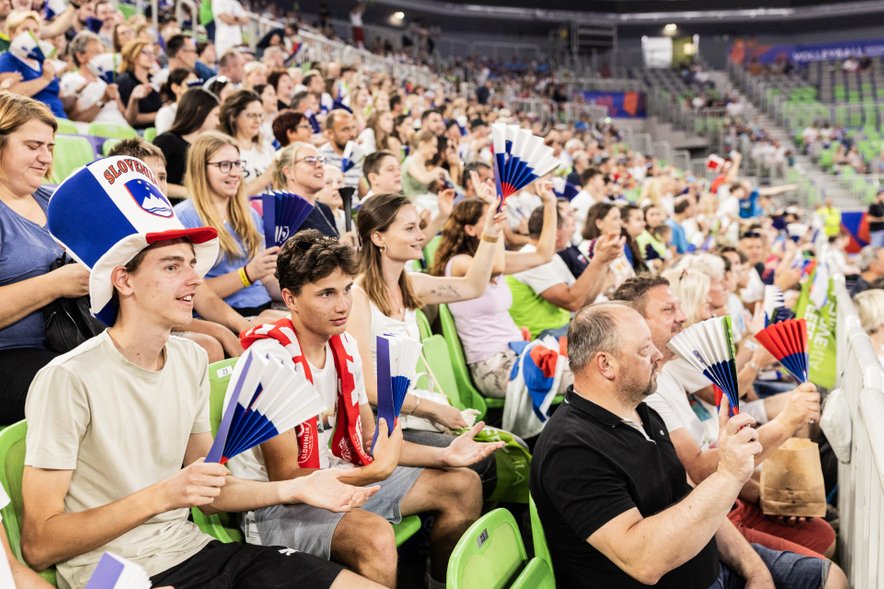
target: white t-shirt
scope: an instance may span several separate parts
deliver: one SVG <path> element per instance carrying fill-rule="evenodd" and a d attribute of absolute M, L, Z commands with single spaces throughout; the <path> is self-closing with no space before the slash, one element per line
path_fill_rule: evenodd
<path fill-rule="evenodd" d="M 210 432 L 208 367 L 206 351 L 187 339 L 171 337 L 165 345 L 166 362 L 160 371 L 147 371 L 124 358 L 106 331 L 54 360 L 37 373 L 29 391 L 25 411 L 28 422 L 25 464 L 37 468 L 72 471 L 68 492 L 63 499 L 66 513 L 81 512 L 107 505 L 169 478 L 180 471 L 191 435 Z M 159 514 L 102 546 L 58 564 L 59 587 L 84 587 L 104 551 L 110 551 L 139 565 L 154 576 L 192 557 L 212 540 L 188 520 L 190 509 L 182 508 Z"/>
<path fill-rule="evenodd" d="M 504 209 L 507 215 L 509 226 L 514 229 L 517 228 L 523 219 L 528 220 L 535 209 L 543 204 L 542 199 L 538 196 L 527 191 L 523 190 L 506 198 Z"/>
<path fill-rule="evenodd" d="M 645 399 L 646 403 L 660 414 L 669 432 L 673 432 L 683 428 L 690 434 L 702 450 L 714 447 L 717 442 L 717 421 L 713 427 L 709 422 L 711 417 L 714 422 L 715 414 L 709 415 L 707 419 L 702 421 L 692 407 L 685 388 L 673 374 L 673 372 L 681 373 L 677 366 L 674 371 L 670 367 L 676 362 L 684 362 L 680 359 L 676 359 L 666 363 L 657 378 L 657 387 L 656 392 Z"/>
<path fill-rule="evenodd" d="M 318 444 L 320 468 L 353 468 L 353 464 L 332 454 L 330 447 L 336 421 L 337 397 L 338 384 L 336 371 L 330 345 L 327 344 L 325 365 L 321 370 L 309 362 L 313 380 L 313 385 L 322 399 L 326 409 L 318 418 Z M 228 465 L 234 475 L 249 480 L 268 481 L 269 478 L 261 450 L 259 445 L 231 459 Z M 347 353 L 353 357 L 354 388 L 360 405 L 368 404 L 361 361 L 356 342 L 352 337 L 345 333 L 341 338 Z M 293 363 L 292 356 L 274 339 L 263 339 L 254 343 L 251 347 L 255 351 L 275 358 L 283 362 Z M 303 367 L 299 364 L 294 364 L 295 371 L 303 376 Z"/>
<path fill-rule="evenodd" d="M 88 83 L 85 77 L 78 71 L 72 71 L 63 75 L 60 81 L 60 96 L 65 97 L 78 95 L 77 104 L 77 110 L 84 110 L 96 104 L 104 95 L 108 84 L 100 79 Z M 128 126 L 128 122 L 118 108 L 116 101 L 107 101 L 99 111 L 92 122 L 99 122 L 110 123 Z"/>
<path fill-rule="evenodd" d="M 213 16 L 216 28 L 215 41 L 214 41 L 216 53 L 219 59 L 229 50 L 243 43 L 242 28 L 239 24 L 230 25 L 222 22 L 218 15 L 222 14 L 226 14 L 234 16 L 245 16 L 245 11 L 241 5 L 237 0 L 213 0 L 212 5 Z"/>
<path fill-rule="evenodd" d="M 538 295 L 550 288 L 563 283 L 569 287 L 575 283 L 576 279 L 560 256 L 554 255 L 551 261 L 536 267 L 514 274 L 513 277 L 528 286 Z M 524 252 L 536 252 L 536 247 L 531 244 L 527 244 L 519 251 Z"/>
<path fill-rule="evenodd" d="M 160 108 L 156 116 L 154 125 L 158 135 L 166 132 L 171 128 L 175 118 L 177 110 L 177 103 L 169 103 Z"/>
<path fill-rule="evenodd" d="M 263 174 L 269 167 L 274 165 L 274 151 L 272 147 L 269 143 L 265 142 L 263 138 L 259 138 L 258 142 L 254 144 L 250 149 L 240 149 L 240 157 L 244 163 L 243 173 L 244 177 L 244 182 L 247 184 Z"/>

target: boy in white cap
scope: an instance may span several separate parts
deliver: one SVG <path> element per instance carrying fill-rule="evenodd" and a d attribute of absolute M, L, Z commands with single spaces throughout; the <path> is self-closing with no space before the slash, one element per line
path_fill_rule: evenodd
<path fill-rule="evenodd" d="M 136 158 L 114 157 L 92 163 L 66 180 L 54 194 L 47 213 L 49 230 L 76 260 L 90 268 L 91 311 L 111 327 L 41 370 L 30 388 L 26 409 L 28 428 L 23 489 L 24 508 L 23 553 L 35 570 L 57 564 L 59 587 L 84 587 L 105 549 L 135 562 L 147 571 L 154 585 L 170 585 L 176 588 L 373 587 L 377 586 L 326 561 L 293 551 L 216 542 L 187 520 L 189 507 L 199 507 L 207 512 L 238 511 L 282 503 L 305 502 L 343 512 L 361 505 L 377 488 L 363 489 L 341 483 L 335 471 L 322 471 L 301 479 L 261 484 L 230 477 L 224 466 L 203 461 L 212 442 L 208 417 L 209 395 L 206 354 L 192 342 L 169 335 L 173 329 L 191 320 L 193 294 L 218 255 L 217 235 L 212 228 L 185 229 L 175 217 L 170 204 L 157 188 L 151 170 Z"/>

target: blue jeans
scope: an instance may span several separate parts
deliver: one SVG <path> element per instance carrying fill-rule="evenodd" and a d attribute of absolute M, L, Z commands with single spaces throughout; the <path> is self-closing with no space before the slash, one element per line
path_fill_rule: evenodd
<path fill-rule="evenodd" d="M 772 550 L 758 544 L 752 544 L 753 548 L 768 568 L 777 589 L 822 589 L 825 583 L 831 562 L 829 560 L 809 557 L 790 552 Z M 743 589 L 746 581 L 735 571 L 721 562 L 721 570 L 718 578 L 708 589 Z"/>

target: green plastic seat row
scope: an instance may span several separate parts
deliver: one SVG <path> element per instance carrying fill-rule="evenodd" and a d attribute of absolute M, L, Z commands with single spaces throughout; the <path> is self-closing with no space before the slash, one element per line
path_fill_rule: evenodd
<path fill-rule="evenodd" d="M 213 437 L 216 433 L 221 421 L 225 393 L 236 359 L 232 358 L 213 363 L 209 367 L 210 393 L 210 420 Z M 195 523 L 199 526 L 202 531 L 225 543 L 236 542 L 243 542 L 243 536 L 235 521 L 236 517 L 232 514 L 224 513 L 209 515 L 204 514 L 197 508 L 192 508 L 191 512 Z M 417 515 L 404 516 L 400 523 L 393 525 L 397 547 L 403 543 L 421 528 L 421 520 Z"/>
<path fill-rule="evenodd" d="M 511 513 L 507 509 L 498 508 L 484 515 L 468 528 L 455 547 L 450 558 L 447 571 L 446 586 L 450 589 L 555 589 L 555 579 L 547 561 L 536 556 L 529 560 L 517 525 Z"/>

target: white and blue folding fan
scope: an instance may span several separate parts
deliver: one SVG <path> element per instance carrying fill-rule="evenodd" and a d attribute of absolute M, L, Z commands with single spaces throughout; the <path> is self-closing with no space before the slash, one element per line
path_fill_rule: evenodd
<path fill-rule="evenodd" d="M 735 359 L 735 351 L 731 318 L 727 316 L 712 318 L 692 325 L 673 337 L 668 344 L 669 348 L 703 374 L 728 397 L 732 415 L 739 413 L 739 389 Z"/>
<path fill-rule="evenodd" d="M 307 379 L 295 372 L 293 364 L 288 365 L 249 349 L 237 361 L 226 392 L 222 420 L 206 461 L 224 464 L 233 457 L 305 422 L 323 411 L 323 404 L 317 391 Z"/>
<path fill-rule="evenodd" d="M 84 589 L 150 589 L 152 585 L 148 574 L 142 567 L 124 558 L 109 552 L 103 552 L 98 564 Z"/>
<path fill-rule="evenodd" d="M 120 55 L 116 53 L 104 53 L 96 56 L 88 62 L 87 67 L 92 73 L 108 84 L 115 83 L 115 77 L 120 65 Z"/>
<path fill-rule="evenodd" d="M 311 126 L 313 133 L 317 134 L 321 133 L 321 126 L 318 120 L 316 115 L 313 111 L 308 109 L 304 114 Z"/>
<path fill-rule="evenodd" d="M 806 323 L 805 319 L 788 318 L 784 320 L 775 322 L 755 334 L 755 339 L 765 347 L 801 384 L 808 380 L 808 339 Z"/>
<path fill-rule="evenodd" d="M 765 326 L 769 325 L 776 322 L 778 318 L 782 316 L 782 310 L 786 309 L 784 294 L 781 289 L 773 285 L 765 285 L 764 290 L 763 303 L 763 307 L 765 322 Z"/>
<path fill-rule="evenodd" d="M 405 398 L 415 380 L 417 363 L 421 353 L 422 344 L 415 339 L 405 336 L 382 335 L 376 337 L 377 409 L 377 420 L 372 445 L 373 449 L 378 437 L 378 423 L 381 418 L 385 419 L 390 434 L 394 429 Z"/>
<path fill-rule="evenodd" d="M 341 163 L 341 170 L 343 174 L 345 174 L 354 167 L 356 163 L 353 158 L 353 154 L 355 146 L 355 141 L 348 141 L 344 148 Z"/>
<path fill-rule="evenodd" d="M 509 195 L 517 192 L 534 181 L 553 171 L 561 162 L 553 156 L 553 149 L 545 145 L 542 138 L 535 136 L 529 131 L 514 125 L 495 123 L 492 127 L 492 145 L 494 154 L 493 163 L 497 193 L 500 202 L 499 209 Z"/>
<path fill-rule="evenodd" d="M 262 209 L 262 215 L 264 226 L 265 243 L 266 247 L 281 246 L 287 239 L 295 234 L 315 207 L 308 200 L 301 196 L 293 193 L 281 191 L 269 191 L 261 195 Z"/>

